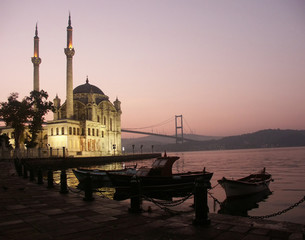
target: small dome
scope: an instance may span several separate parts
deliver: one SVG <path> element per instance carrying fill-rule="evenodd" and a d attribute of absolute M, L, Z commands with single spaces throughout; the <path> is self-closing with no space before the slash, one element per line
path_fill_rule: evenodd
<path fill-rule="evenodd" d="M 93 93 L 100 94 L 104 95 L 104 94 L 101 89 L 93 85 L 89 84 L 89 81 L 87 76 L 86 83 L 78 86 L 73 90 L 73 94 L 82 93 Z"/>

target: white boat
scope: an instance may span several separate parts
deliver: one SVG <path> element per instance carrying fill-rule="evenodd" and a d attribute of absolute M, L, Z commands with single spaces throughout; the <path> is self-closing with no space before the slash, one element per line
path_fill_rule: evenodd
<path fill-rule="evenodd" d="M 257 173 L 249 175 L 249 176 L 235 180 L 233 179 L 229 179 L 224 177 L 220 180 L 218 180 L 218 183 L 224 188 L 227 198 L 231 198 L 245 196 L 253 194 L 269 189 L 269 185 L 271 181 L 273 181 L 271 174 L 267 173 L 264 168 L 263 170 Z"/>

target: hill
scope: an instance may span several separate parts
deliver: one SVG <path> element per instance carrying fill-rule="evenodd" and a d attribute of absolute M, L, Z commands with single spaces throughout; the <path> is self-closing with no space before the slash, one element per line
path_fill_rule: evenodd
<path fill-rule="evenodd" d="M 154 145 L 154 151 L 193 151 L 208 150 L 231 149 L 265 148 L 278 147 L 288 147 L 305 146 L 305 130 L 291 130 L 269 129 L 265 129 L 257 132 L 234 136 L 230 136 L 221 138 L 217 137 L 197 136 L 193 137 L 189 135 L 185 138 L 194 139 L 195 141 L 184 142 L 183 144 L 176 144 L 174 139 L 165 140 L 159 141 L 158 137 L 148 137 L 131 139 L 127 140 L 122 138 L 122 146 L 126 146 L 125 149 L 128 153 L 132 151 L 131 145 L 135 144 L 135 151 L 139 151 L 141 145 L 143 145 L 143 151 L 147 152 L 152 151 L 152 145 Z"/>
<path fill-rule="evenodd" d="M 164 146 L 172 145 L 176 145 L 176 139 L 172 138 L 168 138 L 156 136 L 144 136 L 146 137 L 134 138 L 122 138 L 122 145 L 125 149 L 126 152 L 132 152 L 132 145 L 135 145 L 135 151 L 138 152 L 140 151 L 140 146 L 143 145 L 143 152 L 150 152 L 152 149 L 152 145 L 154 146 L 154 150 L 157 151 L 164 151 Z M 211 140 L 220 139 L 220 137 L 207 136 L 192 134 L 185 134 L 184 137 L 188 139 L 191 139 L 195 141 L 199 141 L 199 142 Z"/>

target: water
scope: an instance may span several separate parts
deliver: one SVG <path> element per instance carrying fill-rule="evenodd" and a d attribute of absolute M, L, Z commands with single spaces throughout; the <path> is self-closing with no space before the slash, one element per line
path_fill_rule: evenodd
<path fill-rule="evenodd" d="M 207 171 L 214 172 L 211 182 L 212 186 L 217 186 L 209 192 L 222 203 L 225 199 L 225 191 L 219 186 L 216 182 L 224 176 L 228 178 L 239 178 L 258 171 L 265 167 L 267 172 L 271 173 L 274 181 L 270 183 L 270 190 L 273 192 L 267 198 L 255 204 L 255 208 L 250 209 L 247 214 L 251 216 L 260 216 L 274 213 L 289 207 L 300 200 L 305 196 L 305 147 L 297 148 L 284 148 L 262 149 L 240 150 L 210 151 L 168 153 L 168 155 L 177 155 L 181 158 L 173 165 L 173 172 L 180 172 L 195 171 L 202 170 L 205 166 Z M 305 201 L 297 207 L 281 215 L 269 219 L 275 220 L 286 221 L 305 224 Z M 215 203 L 213 198 L 209 197 L 209 206 L 210 212 L 218 212 L 220 209 L 220 205 Z M 75 186 L 77 181 L 71 171 L 68 171 L 69 177 L 69 185 Z M 150 166 L 153 160 L 146 160 L 144 161 L 138 161 L 138 166 Z M 113 193 L 113 189 L 106 189 L 109 193 L 109 197 Z M 99 166 L 99 168 L 110 167 L 108 166 Z M 244 204 L 250 203 L 248 199 Z M 191 198 L 187 204 L 190 205 Z"/>
<path fill-rule="evenodd" d="M 175 167 L 178 172 L 180 168 L 186 171 L 191 171 L 205 167 L 208 171 L 215 172 L 211 181 L 212 186 L 216 185 L 218 180 L 224 176 L 230 178 L 237 178 L 242 177 L 266 167 L 267 172 L 271 173 L 274 181 L 270 183 L 270 189 L 273 193 L 266 199 L 258 203 L 258 207 L 248 211 L 248 215 L 253 216 L 260 216 L 274 213 L 289 207 L 300 200 L 305 196 L 305 147 L 300 148 L 287 148 L 265 149 L 238 150 L 220 151 L 189 152 L 183 153 L 176 153 L 182 158 Z M 305 201 L 297 207 L 279 216 L 273 217 L 271 219 L 305 224 Z M 219 185 L 210 192 L 221 202 L 225 200 L 225 194 L 223 189 Z M 213 201 L 210 197 L 209 202 L 210 212 L 213 212 Z M 216 212 L 220 209 L 217 207 Z"/>

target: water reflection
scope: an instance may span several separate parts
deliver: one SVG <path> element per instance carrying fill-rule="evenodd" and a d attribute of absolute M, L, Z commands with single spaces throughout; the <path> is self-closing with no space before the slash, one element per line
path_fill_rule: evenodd
<path fill-rule="evenodd" d="M 231 215 L 242 216 L 249 216 L 248 211 L 259 207 L 259 202 L 265 201 L 272 193 L 269 189 L 267 189 L 263 191 L 252 195 L 240 198 L 230 199 L 225 199 L 220 205 L 220 209 L 218 213 Z"/>

